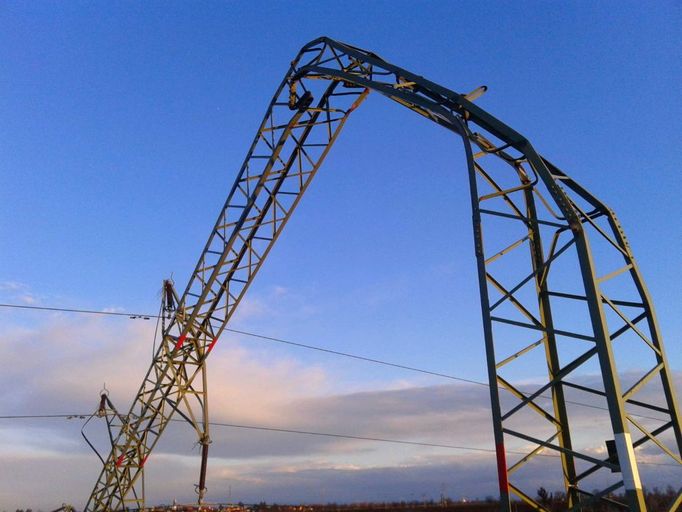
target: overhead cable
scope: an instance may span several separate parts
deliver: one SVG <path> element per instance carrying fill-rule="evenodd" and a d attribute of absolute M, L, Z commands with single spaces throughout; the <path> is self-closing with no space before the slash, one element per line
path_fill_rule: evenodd
<path fill-rule="evenodd" d="M 489 383 L 466 378 L 387 361 L 302 343 L 237 329 L 225 328 L 225 331 L 258 339 L 297 347 L 362 361 L 443 378 L 485 387 L 490 387 Z M 35 310 L 104 315 L 124 316 L 134 319 L 143 319 L 160 318 L 160 315 L 96 310 L 24 305 L 0 303 L 0 307 Z M 568 404 L 600 410 L 607 411 L 609 408 L 577 401 L 564 400 Z M 631 413 L 632 416 L 663 422 L 668 421 L 663 418 Z M 552 400 L 551 396 L 541 394 L 537 397 Z"/>
<path fill-rule="evenodd" d="M 497 453 L 494 449 L 476 447 L 403 440 L 378 437 L 370 437 L 336 433 L 281 428 L 273 427 L 217 422 L 208 422 L 212 426 L 271 432 L 345 439 L 354 440 L 386 443 L 419 446 L 491 453 Z M 85 419 L 92 414 L 36 414 L 34 415 L 0 415 L 0 420 L 19 419 Z M 679 467 L 679 465 L 653 462 L 640 462 L 638 464 L 674 467 Z M 509 450 L 507 452 L 525 456 L 529 453 L 519 451 Z M 560 457 L 557 455 L 539 453 L 538 456 L 547 457 Z M 185 423 L 185 419 L 173 419 L 170 421 Z"/>

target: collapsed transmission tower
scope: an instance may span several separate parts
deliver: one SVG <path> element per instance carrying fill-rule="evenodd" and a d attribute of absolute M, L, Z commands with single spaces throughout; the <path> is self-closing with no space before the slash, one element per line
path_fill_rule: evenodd
<path fill-rule="evenodd" d="M 204 363 L 351 113 L 374 91 L 402 105 L 460 136 L 464 144 L 470 193 L 501 501 L 501 511 L 510 512 L 512 499 L 521 499 L 540 511 L 548 510 L 524 484 L 523 471 L 535 466 L 563 481 L 570 510 L 578 511 L 598 500 L 632 512 L 646 511 L 639 468 L 645 445 L 682 467 L 682 437 L 679 408 L 652 303 L 626 237 L 613 211 L 536 151 L 526 138 L 473 103 L 480 91 L 464 96 L 391 64 L 375 54 L 323 37 L 304 46 L 276 91 L 191 278 L 163 332 L 163 338 L 86 506 L 88 512 L 142 507 L 135 490 L 149 457 L 173 415 L 188 404 L 187 396 L 202 397 Z M 588 419 L 573 410 L 568 395 L 591 397 L 606 407 L 593 409 Z M 533 377 L 546 376 L 533 392 L 520 389 L 513 382 L 520 360 L 522 372 Z M 638 373 L 622 364 L 624 353 L 637 353 Z M 681 493 L 669 505 L 669 511 L 677 510 L 682 502 Z"/>

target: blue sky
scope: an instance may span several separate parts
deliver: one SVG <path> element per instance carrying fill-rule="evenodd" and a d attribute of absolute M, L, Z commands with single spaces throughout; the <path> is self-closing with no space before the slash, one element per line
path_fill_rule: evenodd
<path fill-rule="evenodd" d="M 672 367 L 682 371 L 681 318 L 680 142 L 681 8 L 673 2 L 600 4 L 534 2 L 469 4 L 453 2 L 372 2 L 144 3 L 3 3 L 0 10 L 0 198 L 5 214 L 0 226 L 2 302 L 155 312 L 161 280 L 171 274 L 182 290 L 274 90 L 301 45 L 322 34 L 372 50 L 388 60 L 462 93 L 485 83 L 490 90 L 478 103 L 531 139 L 537 148 L 618 212 L 655 300 Z M 484 381 L 485 370 L 464 163 L 459 140 L 373 95 L 349 123 L 260 274 L 233 326 Z M 283 363 L 283 380 L 298 372 L 316 396 L 439 385 L 441 381 L 236 338 L 232 341 L 263 374 Z M 67 316 L 0 311 L 8 344 L 19 335 L 49 345 L 52 330 L 101 338 L 106 346 L 117 332 L 148 337 L 125 343 L 151 344 L 147 327 L 124 325 L 128 320 L 101 320 L 97 325 Z M 95 398 L 103 376 L 116 388 L 117 369 L 90 347 L 85 362 L 97 368 L 88 384 Z M 120 402 L 126 404 L 148 361 L 131 361 L 130 386 L 121 384 Z M 400 465 L 398 457 L 377 449 L 362 464 Z M 32 363 L 24 359 L 15 379 L 34 379 Z M 224 365 L 232 359 L 229 347 L 221 347 Z M 305 398 L 294 390 L 281 401 Z M 69 352 L 59 355 L 69 367 Z"/>

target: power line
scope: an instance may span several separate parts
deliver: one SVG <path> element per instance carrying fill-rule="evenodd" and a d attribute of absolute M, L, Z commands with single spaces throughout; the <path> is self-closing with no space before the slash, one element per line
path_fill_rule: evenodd
<path fill-rule="evenodd" d="M 265 340 L 317 351 L 330 354 L 382 365 L 430 375 L 482 386 L 489 387 L 488 383 L 465 378 L 400 364 L 344 352 L 282 339 L 239 330 L 226 328 L 225 330 L 235 333 Z"/>
<path fill-rule="evenodd" d="M 312 431 L 306 431 L 278 428 L 213 422 L 215 423 L 208 423 L 213 426 L 219 426 L 244 429 L 249 429 L 265 431 L 328 437 L 349 439 L 400 444 L 453 449 L 492 453 L 496 453 L 495 449 L 482 448 L 467 446 L 449 445 L 423 442 L 389 439 L 385 438 L 369 437 L 332 433 L 328 433 Z M 639 462 L 639 464 L 656 465 L 675 467 L 679 467 L 679 465 L 661 463 Z M 507 453 L 517 454 L 526 456 L 529 453 L 511 450 L 507 450 Z M 551 457 L 559 457 L 558 455 L 544 454 L 539 453 L 538 456 Z M 185 421 L 177 419 L 173 421 Z"/>
<path fill-rule="evenodd" d="M 374 437 L 368 437 L 353 435 L 324 432 L 299 430 L 260 426 L 214 422 L 210 422 L 210 426 L 218 426 L 239 429 L 244 429 L 304 435 L 348 439 L 410 445 L 430 447 L 489 452 L 494 450 L 472 447 L 413 441 L 402 440 Z M 181 422 L 185 420 L 178 419 L 173 421 Z"/>
<path fill-rule="evenodd" d="M 486 383 L 474 380 L 441 373 L 409 366 L 339 351 L 278 338 L 236 329 L 225 328 L 225 331 L 252 337 L 260 339 L 317 351 L 330 354 L 397 368 L 468 383 L 483 386 L 490 387 Z M 10 304 L 0 304 L 0 307 L 36 310 L 90 314 L 124 316 L 135 319 L 136 318 L 148 319 L 155 318 L 160 318 L 160 315 L 145 314 L 137 313 L 114 312 L 94 310 L 37 306 Z"/>
<path fill-rule="evenodd" d="M 67 312 L 89 314 L 124 316 L 131 318 L 141 318 L 147 320 L 151 318 L 159 318 L 159 315 L 152 315 L 136 313 L 132 313 L 109 311 L 82 309 L 65 308 L 28 305 L 10 304 L 0 304 L 0 307 L 11 308 L 36 310 L 62 312 Z"/>
<path fill-rule="evenodd" d="M 429 375 L 486 387 L 491 387 L 488 383 L 451 375 L 386 361 L 320 347 L 249 332 L 227 328 L 225 330 L 234 333 L 248 336 L 260 339 L 317 351 L 368 362 Z M 607 408 L 591 404 L 564 399 L 565 403 L 599 410 L 608 411 Z M 633 416 L 660 421 L 667 421 L 661 418 L 638 414 L 632 414 Z M 552 400 L 552 396 L 542 395 L 538 396 L 542 398 Z"/>
<path fill-rule="evenodd" d="M 370 437 L 336 433 L 281 428 L 218 422 L 209 422 L 209 425 L 213 426 L 270 432 L 315 436 L 396 444 L 441 448 L 490 453 L 497 453 L 494 449 L 466 446 L 444 444 L 403 440 L 378 437 Z M 7 419 L 53 419 L 57 418 L 66 419 L 85 419 L 93 414 L 42 414 L 40 415 L 6 415 L 0 416 L 0 420 Z M 676 467 L 680 465 L 642 461 L 637 464 Z M 525 456 L 529 453 L 507 449 L 507 453 L 511 453 Z M 560 457 L 557 455 L 539 453 L 538 456 L 547 457 Z M 173 419 L 170 421 L 185 423 L 185 419 Z"/>
<path fill-rule="evenodd" d="M 327 437 L 379 442 L 410 445 L 454 449 L 487 452 L 495 452 L 495 450 L 481 448 L 424 442 L 402 440 L 374 437 L 368 437 L 344 434 L 303 430 L 287 429 L 283 428 L 216 422 L 209 422 L 209 425 L 214 426 L 263 431 Z M 0 416 L 0 420 L 27 419 L 84 419 L 93 415 L 91 414 L 37 414 L 33 415 L 4 415 Z M 170 421 L 186 423 L 185 419 L 173 419 Z"/>
<path fill-rule="evenodd" d="M 225 331 L 267 341 L 279 343 L 306 349 L 367 362 L 429 375 L 490 388 L 488 383 L 410 366 L 325 348 L 246 331 L 229 328 L 225 328 Z M 0 303 L 0 307 L 35 310 L 65 312 L 88 314 L 124 316 L 134 319 L 141 318 L 147 320 L 154 318 L 161 318 L 161 315 L 93 310 L 26 305 Z M 564 403 L 605 411 L 609 411 L 606 407 L 565 399 Z M 663 422 L 668 421 L 663 418 L 631 413 L 632 416 Z M 539 394 L 537 398 L 552 400 L 551 396 Z"/>
<path fill-rule="evenodd" d="M 0 420 L 15 419 L 50 419 L 54 418 L 67 419 L 85 419 L 92 414 L 37 414 L 35 415 L 4 415 L 0 416 Z"/>

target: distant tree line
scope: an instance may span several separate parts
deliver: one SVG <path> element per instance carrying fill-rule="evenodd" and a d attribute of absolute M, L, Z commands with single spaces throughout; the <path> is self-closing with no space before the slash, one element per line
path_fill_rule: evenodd
<path fill-rule="evenodd" d="M 644 493 L 646 505 L 649 512 L 667 512 L 677 496 L 682 491 L 682 487 L 676 491 L 672 486 L 668 486 L 664 491 L 655 486 L 652 490 L 644 489 Z M 558 492 L 550 493 L 544 487 L 540 487 L 537 492 L 537 498 L 540 503 L 549 510 L 553 512 L 562 512 L 567 510 L 567 500 L 565 492 Z M 612 512 L 621 511 L 621 508 L 603 501 L 596 504 L 584 507 L 585 512 Z M 606 497 L 623 502 L 623 495 L 613 494 Z"/>
<path fill-rule="evenodd" d="M 456 501 L 443 496 L 439 501 L 430 500 L 420 501 L 364 502 L 344 504 L 330 503 L 324 504 L 288 505 L 262 502 L 251 505 L 241 503 L 227 507 L 203 507 L 202 510 L 213 512 L 229 511 L 235 512 L 235 508 L 248 512 L 361 512 L 397 510 L 403 512 L 499 512 L 499 500 L 489 496 L 482 500 L 466 501 Z M 649 512 L 667 512 L 682 488 L 675 490 L 671 485 L 663 490 L 655 487 L 651 490 L 644 490 L 646 504 Z M 567 501 L 565 492 L 549 492 L 543 487 L 539 487 L 536 498 L 544 508 L 553 512 L 565 512 L 567 508 Z M 622 512 L 621 508 L 605 502 L 583 507 L 584 512 Z M 189 506 L 178 507 L 162 506 L 149 509 L 157 511 L 168 510 L 196 512 L 198 508 Z M 522 502 L 514 502 L 513 506 L 514 512 L 531 512 L 536 509 Z M 622 495 L 613 494 L 607 497 L 622 501 Z M 32 508 L 16 509 L 16 512 L 34 512 Z"/>
<path fill-rule="evenodd" d="M 255 512 L 365 512 L 389 510 L 424 512 L 432 511 L 437 512 L 499 512 L 499 500 L 489 496 L 482 500 L 462 501 L 456 501 L 449 498 L 441 498 L 441 500 L 377 502 L 362 502 L 346 504 L 329 503 L 325 504 L 297 505 L 287 505 L 269 504 L 262 502 L 249 508 Z M 650 490 L 644 490 L 646 504 L 649 512 L 667 512 L 674 500 L 682 489 L 676 490 L 671 486 L 663 490 L 656 487 Z M 536 498 L 544 507 L 552 512 L 565 512 L 567 508 L 567 498 L 565 492 L 549 492 L 543 487 L 539 487 Z M 592 505 L 583 505 L 584 512 L 622 512 L 621 507 L 602 501 Z M 520 501 L 514 501 L 513 506 L 514 512 L 534 512 L 534 508 Z M 619 501 L 623 501 L 623 495 L 613 494 L 606 497 Z"/>

